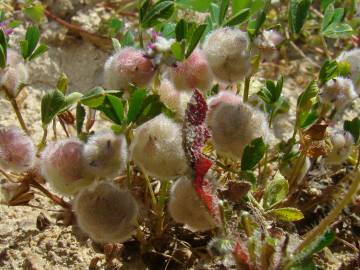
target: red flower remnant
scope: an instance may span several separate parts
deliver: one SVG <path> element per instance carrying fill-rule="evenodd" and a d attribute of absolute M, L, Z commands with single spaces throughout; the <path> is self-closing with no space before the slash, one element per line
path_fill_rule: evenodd
<path fill-rule="evenodd" d="M 205 142 L 211 135 L 205 125 L 206 114 L 208 109 L 207 106 L 206 101 L 201 93 L 196 89 L 194 89 L 192 97 L 185 113 L 185 119 L 183 129 L 183 141 L 185 153 L 194 171 L 195 175 L 193 184 L 196 192 L 211 214 L 218 217 L 218 209 L 215 198 L 211 191 L 211 186 L 208 180 L 204 178 L 206 174 L 212 165 L 212 161 L 206 158 L 201 152 L 201 150 Z"/>
<path fill-rule="evenodd" d="M 252 269 L 249 263 L 249 257 L 246 251 L 244 250 L 239 241 L 237 241 L 234 248 L 233 253 L 232 251 L 235 260 L 238 265 L 241 269 L 245 269 L 250 270 Z"/>

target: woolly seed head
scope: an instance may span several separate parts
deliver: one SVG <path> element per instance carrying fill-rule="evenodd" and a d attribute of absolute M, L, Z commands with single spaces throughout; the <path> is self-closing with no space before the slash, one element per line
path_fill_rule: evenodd
<path fill-rule="evenodd" d="M 184 176 L 176 181 L 173 185 L 171 189 L 170 198 L 168 206 L 169 212 L 172 217 L 176 222 L 184 224 L 189 230 L 194 231 L 204 231 L 212 229 L 216 227 L 217 223 L 213 216 L 211 215 L 206 207 L 199 197 L 194 188 L 192 180 Z"/>
<path fill-rule="evenodd" d="M 106 243 L 123 242 L 129 239 L 137 228 L 138 206 L 135 200 L 129 191 L 121 189 L 111 182 L 105 181 L 100 181 L 79 192 L 76 197 L 74 203 L 74 210 L 79 227 L 92 238 L 95 242 Z"/>
<path fill-rule="evenodd" d="M 145 86 L 150 83 L 155 73 L 154 67 L 151 61 L 144 56 L 144 52 L 134 48 L 128 47 L 122 49 L 108 59 L 105 64 L 104 69 L 104 83 L 106 88 L 113 89 L 122 89 L 126 90 L 129 88 L 129 84 L 133 84 L 137 86 Z"/>
<path fill-rule="evenodd" d="M 350 79 L 341 77 L 336 77 L 327 82 L 323 87 L 321 97 L 323 102 L 329 104 L 334 104 L 334 107 L 339 110 L 345 107 L 354 100 L 358 96 L 354 88 L 353 82 Z"/>
<path fill-rule="evenodd" d="M 90 184 L 91 180 L 84 177 L 84 169 L 85 165 L 84 152 L 84 145 L 80 140 L 74 139 L 67 139 L 61 141 L 55 142 L 48 145 L 41 154 L 41 172 L 44 177 L 56 191 L 64 195 L 72 195 L 85 186 Z"/>
<path fill-rule="evenodd" d="M 350 65 L 350 78 L 352 81 L 355 87 L 356 92 L 360 95 L 360 48 L 359 48 L 348 51 L 345 51 L 340 54 L 337 59 L 338 62 L 342 62 L 347 61 Z"/>
<path fill-rule="evenodd" d="M 33 166 L 35 159 L 35 147 L 30 137 L 24 134 L 22 130 L 14 126 L 8 127 L 0 127 L 0 168 L 6 171 L 8 171 L 20 173 L 25 171 Z"/>
<path fill-rule="evenodd" d="M 88 141 L 84 147 L 84 155 L 86 162 L 86 173 L 88 173 L 94 177 L 113 177 L 117 174 L 125 169 L 127 158 L 127 145 L 125 137 L 121 135 L 116 135 L 111 131 L 103 131 L 96 134 L 90 137 Z"/>
<path fill-rule="evenodd" d="M 136 128 L 134 132 L 134 137 L 130 149 L 132 160 L 148 174 L 161 179 L 170 179 L 183 174 L 189 169 L 182 145 L 182 139 L 181 126 L 162 114 L 161 114 L 156 117 Z"/>
<path fill-rule="evenodd" d="M 254 40 L 255 50 L 255 54 L 259 53 L 260 51 L 260 55 L 267 61 L 271 61 L 277 58 L 279 54 L 277 50 L 277 46 L 283 41 L 283 39 L 282 35 L 278 32 L 274 30 L 265 30 Z"/>
<path fill-rule="evenodd" d="M 170 74 L 175 87 L 179 90 L 186 90 L 191 91 L 196 88 L 205 91 L 210 90 L 213 78 L 212 72 L 208 62 L 203 52 L 199 49 L 195 49 L 192 53 L 187 59 L 182 62 L 177 63 L 177 66 L 172 68 Z"/>
<path fill-rule="evenodd" d="M 328 154 L 325 159 L 325 163 L 332 165 L 340 164 L 344 162 L 349 156 L 351 154 L 353 143 L 354 145 L 354 140 L 350 132 L 335 128 L 330 128 L 328 133 L 329 137 L 332 147 L 332 149 Z"/>
<path fill-rule="evenodd" d="M 6 88 L 11 97 L 14 98 L 18 95 L 20 89 L 19 88 L 21 84 L 25 83 L 28 79 L 28 73 L 27 69 L 25 65 L 21 60 L 21 58 L 17 52 L 11 49 L 7 50 L 7 65 L 4 69 L 0 69 L 0 88 Z M 4 95 L 4 93 L 0 94 Z"/>
<path fill-rule="evenodd" d="M 176 113 L 177 117 L 181 119 L 183 119 L 185 115 L 185 111 L 187 107 L 188 102 L 190 101 L 191 95 L 190 93 L 185 92 L 176 90 L 172 82 L 167 79 L 163 79 L 160 85 L 158 91 L 159 96 L 160 94 L 160 100 L 169 108 Z"/>
<path fill-rule="evenodd" d="M 232 157 L 232 158 L 241 159 L 244 148 L 255 138 L 262 137 L 264 141 L 268 141 L 270 133 L 264 113 L 242 102 L 239 96 L 231 92 L 221 92 L 221 93 L 209 100 L 209 111 L 207 117 L 207 124 L 212 135 L 212 139 L 216 149 L 221 154 Z"/>
<path fill-rule="evenodd" d="M 251 57 L 249 48 L 250 42 L 247 33 L 237 29 L 227 28 L 220 28 L 208 34 L 203 45 L 203 50 L 207 58 L 214 75 L 219 79 L 226 82 L 234 82 L 242 79 L 251 72 Z"/>

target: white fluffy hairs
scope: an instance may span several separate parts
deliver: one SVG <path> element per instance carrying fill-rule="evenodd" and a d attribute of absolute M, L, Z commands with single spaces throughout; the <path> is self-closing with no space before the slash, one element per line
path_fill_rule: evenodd
<path fill-rule="evenodd" d="M 77 222 L 80 228 L 86 233 L 95 241 L 101 243 L 110 243 L 123 242 L 129 239 L 135 231 L 137 227 L 137 221 L 139 210 L 137 203 L 130 192 L 127 190 L 121 189 L 113 183 L 108 181 L 99 181 L 80 191 L 77 195 L 74 201 L 73 206 Z"/>
<path fill-rule="evenodd" d="M 347 61 L 350 65 L 350 79 L 352 80 L 355 87 L 356 92 L 360 95 L 360 48 L 357 48 L 352 50 L 343 52 L 338 56 L 337 61 L 340 62 Z"/>
<path fill-rule="evenodd" d="M 91 183 L 92 179 L 86 178 L 84 174 L 85 163 L 84 154 L 84 144 L 78 139 L 71 138 L 48 144 L 41 154 L 41 161 L 40 165 L 41 173 L 45 179 L 49 182 L 50 186 L 56 191 L 61 194 L 69 196 L 74 194 L 84 187 Z"/>
<path fill-rule="evenodd" d="M 355 90 L 352 80 L 345 78 L 341 77 L 337 77 L 328 81 L 322 88 L 321 100 L 327 104 L 332 104 L 337 110 L 341 110 L 351 103 L 354 99 L 358 97 L 358 95 Z"/>
<path fill-rule="evenodd" d="M 103 130 L 92 135 L 88 140 L 84 147 L 84 155 L 86 162 L 86 173 L 94 177 L 114 177 L 125 169 L 128 155 L 126 138 L 122 135 L 116 135 L 110 130 Z"/>
<path fill-rule="evenodd" d="M 0 126 L 0 168 L 6 171 L 9 171 L 19 173 L 23 172 L 30 168 L 34 165 L 35 157 L 35 147 L 33 142 L 29 136 L 25 135 L 23 131 L 19 128 L 15 126 L 3 127 Z"/>
<path fill-rule="evenodd" d="M 242 102 L 239 96 L 229 91 L 224 91 L 215 96 L 208 101 L 209 109 L 206 122 L 211 132 L 214 145 L 218 153 L 237 159 L 241 159 L 245 147 L 255 138 L 262 137 L 266 143 L 270 137 L 270 132 L 266 118 L 264 113 Z"/>
<path fill-rule="evenodd" d="M 136 128 L 134 131 L 134 137 L 130 147 L 130 151 L 131 159 L 146 173 L 161 180 L 170 179 L 183 175 L 190 169 L 183 149 L 182 138 L 181 125 L 164 115 L 161 114 Z"/>
<path fill-rule="evenodd" d="M 180 223 L 185 224 L 185 227 L 192 231 L 204 231 L 212 229 L 217 227 L 217 223 L 215 219 L 211 214 L 199 197 L 194 188 L 192 179 L 185 176 L 183 176 L 176 181 L 171 188 L 169 204 L 168 205 L 168 209 L 171 216 L 176 222 Z"/>
<path fill-rule="evenodd" d="M 251 73 L 251 68 L 250 41 L 246 32 L 236 29 L 225 27 L 227 28 L 220 28 L 208 34 L 203 45 L 203 49 L 214 75 L 220 80 L 228 83 L 232 83 L 240 80 Z"/>

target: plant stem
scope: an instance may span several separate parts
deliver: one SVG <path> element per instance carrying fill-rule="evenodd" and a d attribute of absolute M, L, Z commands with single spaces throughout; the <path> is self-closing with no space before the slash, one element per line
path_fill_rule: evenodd
<path fill-rule="evenodd" d="M 144 46 L 143 37 L 143 32 L 141 26 L 140 26 L 138 30 L 139 32 L 139 42 L 140 48 L 142 48 L 143 50 Z"/>
<path fill-rule="evenodd" d="M 309 245 L 315 238 L 323 234 L 327 229 L 336 219 L 344 208 L 349 204 L 353 197 L 356 193 L 360 185 L 360 175 L 358 171 L 356 171 L 354 177 L 352 177 L 352 173 L 344 177 L 347 178 L 353 178 L 351 185 L 347 193 L 334 209 L 321 221 L 318 225 L 305 235 L 305 238 L 301 244 L 297 248 L 294 253 L 295 254 L 302 251 L 305 247 Z"/>
<path fill-rule="evenodd" d="M 48 133 L 47 126 L 44 126 L 43 129 L 43 135 L 41 140 L 37 147 L 37 154 L 41 154 L 40 153 L 45 146 L 46 144 L 47 135 Z"/>
<path fill-rule="evenodd" d="M 247 102 L 248 101 L 249 93 L 250 83 L 251 79 L 251 75 L 250 75 L 245 78 L 244 89 L 243 102 Z"/>
<path fill-rule="evenodd" d="M 320 35 L 321 40 L 326 56 L 328 59 L 331 59 L 331 54 L 329 50 L 325 39 L 324 36 Z"/>
<path fill-rule="evenodd" d="M 358 147 L 358 152 L 357 161 L 355 169 L 358 170 L 360 163 L 360 147 Z"/>
<path fill-rule="evenodd" d="M 150 193 L 152 205 L 153 205 L 153 209 L 155 210 L 157 205 L 157 200 L 153 190 L 151 184 L 149 177 L 148 178 L 147 174 L 143 173 L 146 183 Z"/>

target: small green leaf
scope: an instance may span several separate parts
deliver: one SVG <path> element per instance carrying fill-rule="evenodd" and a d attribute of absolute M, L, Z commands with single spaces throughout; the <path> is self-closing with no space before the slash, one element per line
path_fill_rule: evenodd
<path fill-rule="evenodd" d="M 328 231 L 323 234 L 317 238 L 301 251 L 293 256 L 290 263 L 289 264 L 290 266 L 294 265 L 298 265 L 299 263 L 303 262 L 308 259 L 314 254 L 321 251 L 324 248 L 330 245 L 334 240 L 336 236 L 334 232 L 330 231 Z"/>
<path fill-rule="evenodd" d="M 346 120 L 344 123 L 344 130 L 345 130 L 351 133 L 354 139 L 355 144 L 357 144 L 359 143 L 360 131 L 360 119 L 357 117 L 351 120 L 352 121 Z"/>
<path fill-rule="evenodd" d="M 140 115 L 139 116 L 136 121 L 138 125 L 149 120 L 160 114 L 163 110 L 164 105 L 160 102 L 160 97 L 161 96 L 153 94 L 155 95 L 151 95 L 147 96 L 143 103 Z"/>
<path fill-rule="evenodd" d="M 62 93 L 66 94 L 66 93 L 68 86 L 68 78 L 65 73 L 62 73 L 59 78 L 57 82 L 57 84 L 56 88 L 62 92 Z"/>
<path fill-rule="evenodd" d="M 181 19 L 176 25 L 175 31 L 176 35 L 176 40 L 179 42 L 184 39 L 186 38 L 187 34 L 187 24 L 185 20 L 183 19 Z"/>
<path fill-rule="evenodd" d="M 141 21 L 143 28 L 147 28 L 151 27 L 155 25 L 159 22 L 159 19 L 169 19 L 172 15 L 174 11 L 174 5 L 173 1 L 162 1 L 158 2 L 153 6 L 148 11 L 145 15 L 142 22 Z"/>
<path fill-rule="evenodd" d="M 21 53 L 24 59 L 24 60 L 28 59 L 29 54 L 28 49 L 28 41 L 26 40 L 21 40 L 19 44 L 20 46 Z"/>
<path fill-rule="evenodd" d="M 120 42 L 123 47 L 131 46 L 135 45 L 133 44 L 135 43 L 133 34 L 129 31 L 127 31 L 121 39 Z"/>
<path fill-rule="evenodd" d="M 45 53 L 48 49 L 47 45 L 43 44 L 40 44 L 29 58 L 29 61 L 31 61 Z"/>
<path fill-rule="evenodd" d="M 82 129 L 85 119 L 86 114 L 85 109 L 80 103 L 78 103 L 76 109 L 76 127 L 77 133 L 79 136 L 82 132 Z"/>
<path fill-rule="evenodd" d="M 101 105 L 96 108 L 97 110 L 102 111 L 105 115 L 107 117 L 116 124 L 120 125 L 123 123 L 124 117 L 124 108 L 123 103 L 121 99 L 115 96 L 110 94 L 106 94 L 104 101 Z"/>
<path fill-rule="evenodd" d="M 304 25 L 308 15 L 310 6 L 312 2 L 312 0 L 290 0 L 289 3 L 289 9 L 288 7 L 289 13 L 289 17 L 288 19 L 290 28 L 292 33 L 299 34 L 303 26 Z"/>
<path fill-rule="evenodd" d="M 257 181 L 257 179 L 254 173 L 255 172 L 249 171 L 241 171 L 239 174 L 240 179 L 249 182 L 254 186 L 256 185 Z"/>
<path fill-rule="evenodd" d="M 26 39 L 28 43 L 28 56 L 30 56 L 34 51 L 39 41 L 40 37 L 40 32 L 37 27 L 33 26 L 32 26 L 27 29 L 25 37 L 25 41 Z"/>
<path fill-rule="evenodd" d="M 303 219 L 304 217 L 303 213 L 299 210 L 295 208 L 287 207 L 285 208 L 279 208 L 270 210 L 266 212 L 266 213 L 271 215 L 280 220 L 283 221 L 289 222 L 296 221 Z"/>
<path fill-rule="evenodd" d="M 64 94 L 60 91 L 56 89 L 45 94 L 42 99 L 41 102 L 41 117 L 43 126 L 47 126 L 53 120 L 55 116 L 65 108 L 66 104 L 65 98 Z"/>
<path fill-rule="evenodd" d="M 252 170 L 256 165 L 263 157 L 264 155 L 266 150 L 266 146 L 262 138 L 261 137 L 253 140 L 250 144 L 245 147 L 242 157 L 241 164 L 241 170 L 245 171 L 248 170 Z"/>
<path fill-rule="evenodd" d="M 41 21 L 44 17 L 44 6 L 43 8 L 42 4 L 36 4 L 28 7 L 24 8 L 24 14 L 28 17 L 33 21 L 36 23 L 42 22 Z"/>
<path fill-rule="evenodd" d="M 0 68 L 5 68 L 6 66 L 7 61 L 6 57 L 6 53 L 3 47 L 2 46 L 1 44 L 0 46 Z"/>
<path fill-rule="evenodd" d="M 264 208 L 267 209 L 271 208 L 274 205 L 280 202 L 285 199 L 287 195 L 289 190 L 289 186 L 287 181 L 279 171 L 275 174 L 275 175 L 272 181 L 270 181 L 265 190 L 264 199 Z"/>
<path fill-rule="evenodd" d="M 83 96 L 81 100 L 81 102 L 82 104 L 91 108 L 95 108 L 99 106 L 104 102 L 105 96 L 105 92 L 103 88 L 99 87 L 96 87 L 86 92 Z"/>
<path fill-rule="evenodd" d="M 315 80 L 311 81 L 306 89 L 299 97 L 297 101 L 297 105 L 299 109 L 307 109 L 312 106 L 313 103 L 310 101 L 318 95 L 319 91 L 318 85 L 317 84 Z"/>
<path fill-rule="evenodd" d="M 7 41 L 6 36 L 3 30 L 3 29 L 0 28 L 0 66 L 1 68 L 5 68 L 7 61 Z"/>
<path fill-rule="evenodd" d="M 226 21 L 225 21 L 223 25 L 226 26 L 234 26 L 239 25 L 245 22 L 249 17 L 250 13 L 250 9 L 248 8 L 247 8 L 240 11 L 234 15 Z"/>
<path fill-rule="evenodd" d="M 68 109 L 73 105 L 79 102 L 83 96 L 84 95 L 78 92 L 74 92 L 70 94 L 65 97 L 65 108 L 62 110 Z"/>
<path fill-rule="evenodd" d="M 353 34 L 353 30 L 351 26 L 349 24 L 343 23 L 339 23 L 341 24 L 334 23 L 327 27 L 322 34 L 327 37 L 330 38 L 345 38 L 349 37 Z"/>
<path fill-rule="evenodd" d="M 174 42 L 171 46 L 171 50 L 173 54 L 178 61 L 180 61 L 184 60 L 185 54 L 184 56 L 184 51 L 185 49 L 183 45 L 185 45 L 184 42 L 180 43 L 181 42 Z"/>
<path fill-rule="evenodd" d="M 262 10 L 258 12 L 258 14 L 255 19 L 249 21 L 247 31 L 249 35 L 252 40 L 257 36 L 260 30 L 266 19 L 267 14 L 271 5 L 271 1 L 267 0 Z"/>
<path fill-rule="evenodd" d="M 338 68 L 338 63 L 334 60 L 326 60 L 324 64 L 322 66 L 319 75 L 319 79 L 322 85 L 323 84 L 324 84 L 331 79 L 337 76 Z"/>
<path fill-rule="evenodd" d="M 315 123 L 318 120 L 319 114 L 317 110 L 312 108 L 310 111 L 305 110 L 300 113 L 299 116 L 299 127 L 303 129 L 305 129 L 309 127 Z"/>
<path fill-rule="evenodd" d="M 205 30 L 207 26 L 207 24 L 202 24 L 197 27 L 192 35 L 186 52 L 185 57 L 188 58 L 196 47 L 202 37 Z"/>
<path fill-rule="evenodd" d="M 229 0 L 222 0 L 220 6 L 220 10 L 218 20 L 218 24 L 221 25 L 222 25 L 223 22 L 226 16 L 227 11 L 229 6 Z"/>
<path fill-rule="evenodd" d="M 329 4 L 325 11 L 323 20 L 321 26 L 320 31 L 322 32 L 332 23 L 333 23 L 334 12 L 335 12 L 334 6 L 333 4 Z"/>
<path fill-rule="evenodd" d="M 330 4 L 335 2 L 335 0 L 321 0 L 320 6 L 321 10 L 321 11 L 325 11 L 328 6 L 329 4 L 330 6 Z"/>
<path fill-rule="evenodd" d="M 143 104 L 147 95 L 147 90 L 145 89 L 136 89 L 132 94 L 129 101 L 129 108 L 127 116 L 127 119 L 128 123 L 133 122 L 135 122 L 138 117 L 140 114 L 143 107 Z"/>

